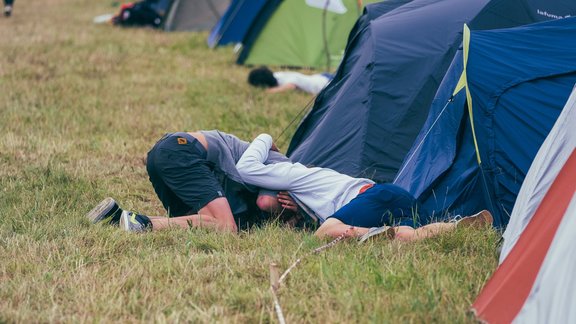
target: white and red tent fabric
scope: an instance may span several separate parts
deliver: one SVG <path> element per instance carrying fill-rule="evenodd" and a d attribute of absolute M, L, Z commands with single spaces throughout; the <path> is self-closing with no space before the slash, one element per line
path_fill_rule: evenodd
<path fill-rule="evenodd" d="M 476 315 L 480 320 L 491 323 L 576 323 L 576 267 L 576 89 L 575 89 L 550 133 L 538 152 L 532 164 L 520 191 L 507 229 L 504 235 L 504 244 L 500 259 L 501 264 L 481 292 L 472 307 Z"/>

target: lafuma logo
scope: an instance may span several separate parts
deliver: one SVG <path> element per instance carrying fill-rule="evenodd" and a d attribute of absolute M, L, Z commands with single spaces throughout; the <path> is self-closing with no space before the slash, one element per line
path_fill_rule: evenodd
<path fill-rule="evenodd" d="M 548 18 L 557 19 L 568 18 L 572 16 L 573 15 L 567 14 L 569 15 L 561 15 L 550 13 L 546 10 L 536 9 L 537 14 Z"/>

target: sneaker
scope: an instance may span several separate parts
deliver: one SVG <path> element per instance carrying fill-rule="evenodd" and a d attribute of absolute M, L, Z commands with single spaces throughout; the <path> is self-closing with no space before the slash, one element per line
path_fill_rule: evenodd
<path fill-rule="evenodd" d="M 461 227 L 482 228 L 488 225 L 492 225 L 493 221 L 493 217 L 488 210 L 483 210 L 478 213 L 474 215 L 470 216 L 464 217 L 456 221 L 456 227 L 463 226 Z"/>
<path fill-rule="evenodd" d="M 5 5 L 4 10 L 4 14 L 6 17 L 10 17 L 12 12 L 12 6 L 10 5 Z"/>
<path fill-rule="evenodd" d="M 384 233 L 385 233 L 386 237 L 392 239 L 393 239 L 395 235 L 395 231 L 394 228 L 387 226 L 384 226 L 380 227 L 374 227 L 370 228 L 368 232 L 363 235 L 359 240 L 359 244 L 364 242 L 371 237 Z"/>
<path fill-rule="evenodd" d="M 121 214 L 123 211 L 116 202 L 113 198 L 107 197 L 86 214 L 86 217 L 94 224 L 99 222 L 106 221 L 112 225 L 118 225 L 119 223 Z"/>
<path fill-rule="evenodd" d="M 147 231 L 151 229 L 151 224 L 149 218 L 146 216 L 142 215 L 129 211 L 123 211 L 120 220 L 120 227 L 124 230 L 130 232 L 142 232 Z"/>

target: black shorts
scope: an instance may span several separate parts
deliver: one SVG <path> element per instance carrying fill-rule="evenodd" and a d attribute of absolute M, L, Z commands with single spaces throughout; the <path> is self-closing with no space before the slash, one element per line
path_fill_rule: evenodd
<path fill-rule="evenodd" d="M 206 160 L 206 148 L 195 138 L 186 132 L 179 132 L 166 135 L 158 141 L 148 153 L 147 160 L 147 173 L 157 195 L 170 216 L 181 216 L 195 214 L 214 199 L 225 196 L 224 191 L 212 171 L 212 164 Z"/>

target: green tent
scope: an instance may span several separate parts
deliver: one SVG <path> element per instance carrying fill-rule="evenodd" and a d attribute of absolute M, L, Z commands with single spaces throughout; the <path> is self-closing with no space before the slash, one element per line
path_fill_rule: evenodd
<path fill-rule="evenodd" d="M 257 65 L 271 65 L 318 68 L 328 70 L 336 68 L 342 58 L 348 35 L 358 17 L 363 11 L 362 5 L 378 1 L 338 0 L 285 0 L 275 4 L 276 8 L 268 15 L 262 15 L 261 19 L 266 21 L 255 22 L 242 43 L 243 47 L 238 60 L 238 64 Z"/>

